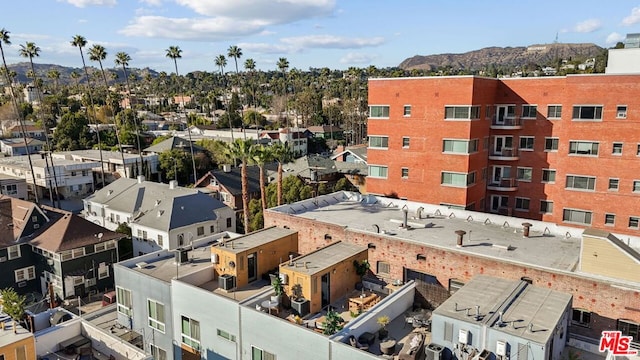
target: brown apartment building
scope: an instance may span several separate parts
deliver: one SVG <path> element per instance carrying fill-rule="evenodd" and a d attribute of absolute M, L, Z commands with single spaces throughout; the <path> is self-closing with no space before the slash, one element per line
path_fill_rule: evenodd
<path fill-rule="evenodd" d="M 640 220 L 640 75 L 607 74 L 554 77 L 496 79 L 472 76 L 413 78 L 382 78 L 369 80 L 368 167 L 367 189 L 369 193 L 397 197 L 408 200 L 545 221 L 563 225 L 593 227 L 616 233 L 639 235 Z"/>

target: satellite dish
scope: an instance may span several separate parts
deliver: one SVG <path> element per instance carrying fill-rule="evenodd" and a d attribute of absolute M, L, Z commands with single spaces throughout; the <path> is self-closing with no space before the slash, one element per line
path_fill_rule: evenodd
<path fill-rule="evenodd" d="M 100 239 L 105 235 L 101 232 L 97 234 L 98 239 Z"/>
<path fill-rule="evenodd" d="M 233 269 L 234 269 L 236 265 L 234 261 L 230 261 L 229 263 L 229 267 Z"/>

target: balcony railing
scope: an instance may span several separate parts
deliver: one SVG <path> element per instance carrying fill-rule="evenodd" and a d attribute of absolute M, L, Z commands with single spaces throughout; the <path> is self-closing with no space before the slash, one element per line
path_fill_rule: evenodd
<path fill-rule="evenodd" d="M 517 116 L 503 117 L 494 116 L 492 119 L 491 128 L 496 129 L 518 129 L 522 128 L 521 118 Z"/>
<path fill-rule="evenodd" d="M 498 151 L 494 150 L 491 151 L 490 158 L 492 160 L 517 160 L 518 158 L 518 151 L 517 149 L 509 148 L 503 148 L 499 150 Z"/>
<path fill-rule="evenodd" d="M 518 187 L 518 183 L 517 179 L 513 178 L 502 178 L 498 179 L 492 179 L 487 186 L 488 190 L 501 191 L 516 191 Z"/>

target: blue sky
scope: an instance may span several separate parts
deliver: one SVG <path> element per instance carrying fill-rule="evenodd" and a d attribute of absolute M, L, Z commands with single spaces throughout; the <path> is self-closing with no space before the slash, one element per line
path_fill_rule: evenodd
<path fill-rule="evenodd" d="M 98 43 L 106 47 L 108 54 L 105 66 L 113 68 L 113 55 L 120 50 L 132 56 L 131 67 L 150 67 L 159 71 L 173 71 L 173 62 L 165 56 L 165 49 L 175 44 L 184 50 L 178 64 L 180 73 L 198 70 L 215 71 L 214 58 L 221 53 L 226 55 L 229 45 L 238 45 L 243 51 L 240 66 L 246 58 L 253 58 L 261 70 L 275 69 L 278 57 L 287 57 L 291 67 L 306 70 L 310 67 L 328 67 L 332 69 L 345 69 L 351 66 L 364 67 L 371 65 L 382 67 L 396 66 L 405 59 L 414 55 L 464 52 L 490 46 L 523 46 L 553 42 L 557 33 L 559 41 L 565 43 L 587 42 L 609 47 L 623 39 L 626 33 L 640 32 L 640 1 L 614 0 L 549 1 L 545 0 L 333 0 L 27 0 L 23 1 L 4 1 L 0 26 L 10 31 L 12 45 L 4 48 L 8 63 L 23 61 L 18 55 L 19 45 L 31 40 L 42 49 L 36 62 L 81 67 L 78 50 L 69 44 L 74 35 L 81 34 L 91 43 Z M 226 70 L 232 70 L 233 63 L 231 59 Z"/>

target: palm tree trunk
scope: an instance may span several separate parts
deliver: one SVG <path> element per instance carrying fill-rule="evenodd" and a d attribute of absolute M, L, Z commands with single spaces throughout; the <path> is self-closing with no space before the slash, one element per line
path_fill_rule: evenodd
<path fill-rule="evenodd" d="M 105 186 L 104 163 L 103 159 L 102 146 L 100 135 L 100 130 L 94 105 L 91 88 L 91 83 L 90 78 L 82 50 L 80 46 L 80 52 L 84 70 L 87 81 L 87 92 L 90 102 L 90 106 L 93 111 L 94 115 L 94 123 L 96 126 L 96 133 L 98 145 L 99 153 L 101 168 L 101 178 L 102 188 L 106 187 Z M 86 114 L 89 120 L 89 113 L 87 108 Z"/>
<path fill-rule="evenodd" d="M 277 176 L 277 196 L 278 200 L 277 203 L 279 207 L 282 203 L 282 182 L 283 170 L 283 166 L 281 162 L 278 163 Z"/>
<path fill-rule="evenodd" d="M 266 198 L 265 180 L 264 173 L 264 164 L 260 164 L 259 167 L 260 173 L 259 171 L 260 180 L 259 178 L 259 183 L 261 194 L 261 200 L 262 204 L 263 214 L 267 207 Z"/>
<path fill-rule="evenodd" d="M 143 173 L 142 168 L 144 162 L 142 154 L 140 139 L 139 129 L 140 129 L 138 120 L 136 112 L 133 107 L 132 100 L 131 90 L 127 73 L 126 68 L 123 63 L 123 70 L 127 88 L 128 96 L 129 100 L 129 104 L 133 113 L 134 124 L 136 131 L 136 138 L 138 151 L 140 159 L 140 173 Z"/>
<path fill-rule="evenodd" d="M 249 231 L 249 215 L 250 217 L 249 208 L 249 202 L 248 185 L 247 166 L 247 162 L 244 158 L 242 161 L 241 177 L 242 187 L 242 201 L 243 205 L 244 229 L 246 235 Z"/>
<path fill-rule="evenodd" d="M 128 177 L 127 172 L 123 150 L 119 135 L 119 131 L 114 109 L 112 109 L 113 123 L 115 127 L 115 131 L 118 147 L 120 152 L 121 158 L 123 165 L 124 177 L 126 178 Z M 109 92 L 108 82 L 101 61 L 99 61 L 100 68 L 105 85 L 107 94 L 107 109 L 110 104 L 108 104 Z"/>
<path fill-rule="evenodd" d="M 3 48 L 0 43 L 0 51 L 2 58 L 4 68 L 6 77 L 10 90 L 13 104 L 15 108 L 16 114 L 20 128 L 21 134 L 26 147 L 27 156 L 29 167 L 32 177 L 35 202 L 37 204 L 39 203 L 39 199 L 37 187 L 36 182 L 35 173 L 33 170 L 33 165 L 31 160 L 29 147 L 27 145 L 26 131 L 23 116 L 20 110 L 12 83 L 4 54 Z"/>

